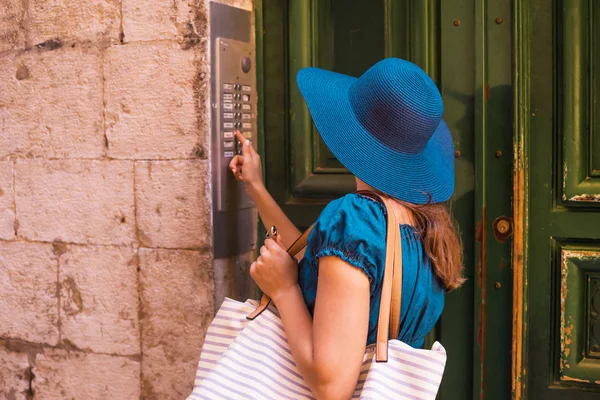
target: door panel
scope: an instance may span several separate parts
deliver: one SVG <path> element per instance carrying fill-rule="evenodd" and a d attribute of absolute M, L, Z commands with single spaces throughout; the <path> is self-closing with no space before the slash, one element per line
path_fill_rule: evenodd
<path fill-rule="evenodd" d="M 523 342 L 522 351 L 514 354 L 514 384 L 516 398 L 547 399 L 591 399 L 600 396 L 599 318 L 600 302 L 600 182 L 597 170 L 598 104 L 597 99 L 600 58 L 597 48 L 600 23 L 600 4 L 593 0 L 537 0 L 516 9 L 525 23 L 519 30 L 522 40 L 518 49 L 521 54 L 529 52 L 530 67 L 521 63 L 518 68 L 526 83 L 519 90 L 517 101 L 521 109 L 517 126 L 530 128 L 521 130 L 525 144 L 517 157 L 517 163 L 523 163 L 530 179 L 522 179 L 523 186 L 516 189 L 528 195 L 523 206 L 525 231 L 519 240 L 524 251 L 523 277 L 515 276 L 520 291 L 516 292 L 515 339 Z"/>
<path fill-rule="evenodd" d="M 511 148 L 510 0 L 378 0 L 374 1 L 308 0 L 257 0 L 257 37 L 260 74 L 259 119 L 259 140 L 267 187 L 284 211 L 301 230 L 310 225 L 329 201 L 355 189 L 354 179 L 326 147 L 315 128 L 295 82 L 296 71 L 307 66 L 316 66 L 356 76 L 381 59 L 392 56 L 411 60 L 423 68 L 440 87 L 445 106 L 444 118 L 452 131 L 456 148 L 456 191 L 451 205 L 462 234 L 467 282 L 462 288 L 448 295 L 443 316 L 427 341 L 440 340 L 448 351 L 448 361 L 440 394 L 441 399 L 468 399 L 473 398 L 504 399 L 509 396 L 510 318 L 510 241 L 496 241 L 493 232 L 494 218 L 510 214 Z M 499 14 L 504 21 L 500 24 L 493 21 Z M 478 231 L 480 243 L 474 242 Z"/>

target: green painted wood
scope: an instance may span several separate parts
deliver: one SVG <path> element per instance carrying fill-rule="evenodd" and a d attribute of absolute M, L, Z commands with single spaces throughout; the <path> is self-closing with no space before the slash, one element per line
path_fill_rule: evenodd
<path fill-rule="evenodd" d="M 588 172 L 590 150 L 582 142 L 592 136 L 585 132 L 591 112 L 589 94 L 593 80 L 586 77 L 592 55 L 588 33 L 596 13 L 589 13 L 592 1 L 554 1 L 534 0 L 518 9 L 522 16 L 519 22 L 523 47 L 529 52 L 528 65 L 521 63 L 518 72 L 527 75 L 526 84 L 518 86 L 517 107 L 526 106 L 516 114 L 520 117 L 519 127 L 526 126 L 530 129 L 519 129 L 518 136 L 526 149 L 517 160 L 530 175 L 523 190 L 527 195 L 528 219 L 524 220 L 527 231 L 522 239 L 527 253 L 523 279 L 527 283 L 521 292 L 527 312 L 524 324 L 523 341 L 523 363 L 514 373 L 523 386 L 518 398 L 545 399 L 592 399 L 600 396 L 598 358 L 586 356 L 592 319 L 589 312 L 595 301 L 591 294 L 591 283 L 597 279 L 598 258 L 584 256 L 584 250 L 597 255 L 600 249 L 600 211 L 591 204 L 575 206 L 568 196 L 580 181 L 581 175 L 569 175 L 570 166 L 579 166 L 577 173 Z"/>
<path fill-rule="evenodd" d="M 444 104 L 444 118 L 452 133 L 457 154 L 455 166 L 456 184 L 452 207 L 462 235 L 466 283 L 458 290 L 447 295 L 444 310 L 439 324 L 441 330 L 439 340 L 446 347 L 448 354 L 447 364 L 440 391 L 442 399 L 471 399 L 473 391 L 473 354 L 475 339 L 473 328 L 475 261 L 474 239 L 475 225 L 474 219 L 475 181 L 475 138 L 474 113 L 475 79 L 474 12 L 475 0 L 449 0 L 441 3 L 439 24 L 440 34 L 440 86 Z M 460 57 L 456 57 L 456 43 L 462 43 Z M 459 26 L 454 25 L 455 20 L 461 21 Z"/>
<path fill-rule="evenodd" d="M 598 341 L 600 334 L 598 320 L 598 300 L 594 303 L 594 298 L 599 290 L 598 283 L 600 279 L 600 248 L 592 246 L 585 247 L 560 243 L 556 246 L 559 250 L 556 259 L 560 273 L 560 297 L 561 301 L 560 314 L 560 354 L 558 376 L 559 381 L 574 382 L 596 382 L 600 376 L 600 366 Z M 590 344 L 593 340 L 595 355 L 590 353 Z M 591 309 L 595 311 L 595 316 L 592 321 Z M 594 293 L 592 293 L 592 285 L 594 285 Z"/>
<path fill-rule="evenodd" d="M 448 295 L 443 316 L 428 341 L 441 340 L 448 351 L 449 358 L 440 397 L 448 399 L 489 398 L 505 399 L 510 391 L 510 241 L 495 244 L 491 223 L 496 215 L 510 215 L 511 167 L 512 163 L 510 2 L 503 0 L 498 4 L 482 4 L 477 0 L 420 1 L 414 0 L 390 0 L 371 2 L 348 2 L 343 9 L 337 2 L 312 0 L 299 2 L 263 0 L 257 5 L 263 25 L 261 29 L 263 92 L 259 99 L 263 109 L 264 159 L 267 186 L 286 213 L 301 230 L 311 223 L 328 201 L 354 189 L 353 179 L 323 144 L 309 117 L 308 112 L 295 84 L 295 74 L 302 67 L 312 65 L 358 75 L 371 64 L 387 55 L 410 59 L 425 69 L 440 87 L 445 103 L 445 119 L 452 130 L 459 155 L 456 166 L 456 192 L 452 208 L 463 235 L 466 283 L 464 288 Z M 482 281 L 477 272 L 482 247 L 475 247 L 476 222 L 481 222 L 481 209 L 486 206 L 488 218 L 482 225 L 487 235 L 486 250 L 487 274 Z M 480 325 L 473 324 L 483 320 L 488 355 L 483 354 L 477 341 Z M 480 319 L 481 304 L 494 313 L 494 319 Z M 495 25 L 491 13 L 503 13 L 504 25 Z M 486 302 L 482 303 L 481 290 L 483 286 L 487 293 Z M 354 29 L 362 33 L 360 40 L 354 40 Z M 504 156 L 496 160 L 494 154 L 499 148 Z M 501 283 L 501 290 L 495 289 L 496 280 Z M 350 65 L 351 60 L 361 61 Z"/>
<path fill-rule="evenodd" d="M 510 217 L 512 213 L 510 194 L 512 190 L 512 115 L 510 106 L 512 94 L 511 57 L 511 1 L 486 0 L 476 2 L 475 7 L 475 131 L 480 133 L 475 135 L 475 251 L 476 257 L 474 325 L 475 347 L 473 356 L 474 372 L 473 398 L 495 398 L 502 399 L 510 397 L 510 353 L 512 330 L 512 308 L 511 240 L 502 241 L 495 237 L 494 220 L 503 217 Z"/>
<path fill-rule="evenodd" d="M 590 155 L 589 175 L 598 178 L 600 177 L 600 47 L 600 4 L 596 1 L 590 1 L 590 8 L 589 12 L 590 26 L 589 32 L 590 36 L 589 42 L 591 75 L 590 108 L 591 119 L 590 120 L 590 128 L 591 142 L 589 147 Z"/>
<path fill-rule="evenodd" d="M 527 302 L 529 290 L 528 272 L 529 268 L 529 254 L 528 250 L 529 238 L 530 170 L 528 162 L 530 155 L 529 139 L 530 119 L 530 92 L 531 80 L 530 67 L 531 47 L 530 14 L 533 9 L 528 2 L 513 2 L 513 21 L 512 42 L 514 62 L 513 67 L 513 104 L 514 128 L 513 133 L 514 143 L 513 166 L 513 219 L 514 235 L 513 258 L 513 338 L 511 374 L 512 378 L 512 399 L 519 400 L 527 398 L 527 386 L 528 360 L 527 353 L 529 340 L 528 329 L 529 308 Z"/>
<path fill-rule="evenodd" d="M 594 56 L 599 59 L 597 49 L 594 49 L 594 44 L 598 44 L 594 37 L 600 23 L 600 3 L 592 0 L 570 0 L 562 12 L 562 45 L 561 49 L 562 75 L 562 95 L 559 99 L 562 112 L 563 145 L 564 159 L 562 167 L 564 180 L 563 184 L 562 201 L 568 205 L 593 205 L 600 206 L 600 178 L 594 170 L 594 163 L 598 163 L 598 156 L 594 157 L 594 149 L 600 146 L 594 138 L 598 137 L 596 121 L 597 115 L 597 108 L 592 107 L 595 103 L 597 87 L 597 71 L 600 65 L 595 63 Z"/>

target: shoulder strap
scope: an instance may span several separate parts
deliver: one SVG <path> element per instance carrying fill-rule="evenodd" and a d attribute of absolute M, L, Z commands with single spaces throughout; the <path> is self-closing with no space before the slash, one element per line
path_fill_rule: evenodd
<path fill-rule="evenodd" d="M 307 245 L 307 240 L 311 230 L 314 224 L 313 224 L 287 249 L 287 253 L 293 258 L 297 254 Z M 252 320 L 259 316 L 263 312 L 265 311 L 271 302 L 271 299 L 265 294 L 263 294 L 260 302 L 256 309 L 250 314 L 246 317 L 248 320 Z"/>
<path fill-rule="evenodd" d="M 386 208 L 387 215 L 386 257 L 380 304 L 380 309 L 378 319 L 376 350 L 376 362 L 387 362 L 388 356 L 388 342 L 389 338 L 397 338 L 399 333 L 402 289 L 402 258 L 401 237 L 398 231 L 398 224 L 395 213 L 390 200 L 379 195 L 371 191 L 358 191 L 357 193 L 370 197 L 384 204 Z"/>

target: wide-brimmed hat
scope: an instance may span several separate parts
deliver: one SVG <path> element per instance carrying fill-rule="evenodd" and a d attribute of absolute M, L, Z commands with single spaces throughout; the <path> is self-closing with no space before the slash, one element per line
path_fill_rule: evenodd
<path fill-rule="evenodd" d="M 442 118 L 443 110 L 442 98 L 435 84 L 423 70 L 411 62 L 395 58 L 387 58 L 375 64 L 359 78 L 349 76 L 317 68 L 304 68 L 297 74 L 297 82 L 317 128 L 326 144 L 342 164 L 357 177 L 374 188 L 401 200 L 418 204 L 445 202 L 450 198 L 454 190 L 454 148 L 451 133 Z"/>

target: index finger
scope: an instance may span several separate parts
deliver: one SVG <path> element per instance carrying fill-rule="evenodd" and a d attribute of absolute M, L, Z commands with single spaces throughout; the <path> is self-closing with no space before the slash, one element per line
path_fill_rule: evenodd
<path fill-rule="evenodd" d="M 235 133 L 235 134 L 237 138 L 242 144 L 242 152 L 243 156 L 248 158 L 249 159 L 253 158 L 252 157 L 251 144 L 249 140 L 244 137 L 238 129 Z M 248 142 L 248 145 L 245 143 Z"/>
<path fill-rule="evenodd" d="M 246 139 L 238 129 L 237 131 L 236 129 L 235 134 L 238 140 L 243 144 Z"/>

